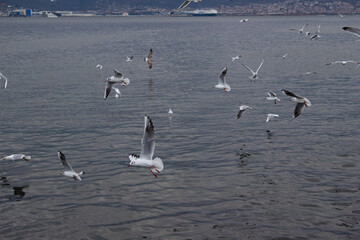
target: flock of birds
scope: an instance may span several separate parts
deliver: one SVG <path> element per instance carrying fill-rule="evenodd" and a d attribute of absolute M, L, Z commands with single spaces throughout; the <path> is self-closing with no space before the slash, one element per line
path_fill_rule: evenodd
<path fill-rule="evenodd" d="M 130 154 L 129 157 L 130 162 L 128 166 L 134 166 L 148 168 L 154 177 L 164 169 L 163 161 L 159 157 L 153 158 L 155 147 L 155 134 L 153 122 L 149 116 L 144 116 L 144 125 L 143 136 L 141 142 L 141 149 L 140 154 Z M 121 97 L 121 91 L 113 85 L 119 84 L 124 87 L 128 86 L 130 82 L 129 78 L 125 78 L 123 74 L 114 68 L 114 75 L 105 80 L 105 85 L 104 100 L 107 99 L 112 89 L 116 92 L 115 98 Z M 282 93 L 290 97 L 290 100 L 296 103 L 296 104 L 293 114 L 293 119 L 297 118 L 302 112 L 305 107 L 311 107 L 311 102 L 305 97 L 299 96 L 288 90 L 282 89 Z M 85 171 L 76 172 L 71 166 L 63 153 L 59 150 L 58 154 L 58 158 L 61 164 L 64 168 L 62 175 L 73 178 L 75 180 L 80 180 Z M 215 88 L 223 90 L 227 92 L 231 91 L 231 87 L 226 82 L 226 78 L 227 68 L 224 68 L 218 78 L 218 83 Z M 31 160 L 31 156 L 27 156 L 23 154 L 14 154 L 0 158 L 0 161 L 8 160 L 12 161 L 19 160 L 23 160 L 27 161 Z M 255 72 L 248 65 L 242 64 L 251 74 L 250 79 L 252 82 L 259 78 L 259 72 L 265 60 L 263 59 Z M 240 105 L 236 119 L 241 118 L 245 112 L 252 109 L 252 107 L 247 105 Z M 277 104 L 280 100 L 275 93 L 270 91 L 266 99 Z M 153 50 L 150 48 L 148 56 L 143 59 L 148 65 L 150 70 L 152 67 L 152 62 Z M 360 37 L 360 29 L 353 27 L 343 27 L 344 30 Z M 326 65 L 340 64 L 344 65 L 348 63 L 356 63 L 358 68 L 360 66 L 360 62 L 349 60 L 343 61 L 337 61 L 329 63 Z M 279 114 L 269 113 L 267 115 L 266 122 L 279 118 Z M 303 29 L 309 24 L 306 24 L 299 29 L 295 28 L 291 29 L 297 31 L 301 34 L 305 33 L 306 37 L 311 34 Z M 175 12 L 185 8 L 191 1 L 198 2 L 202 0 L 186 0 Z M 8 84 L 8 80 L 0 71 L 0 80 L 4 80 L 3 88 L 6 89 Z M 315 39 L 320 38 L 320 25 L 317 32 L 311 39 Z M 238 56 L 232 57 L 232 62 L 240 59 L 242 55 L 236 55 Z M 127 57 L 126 61 L 130 63 L 133 59 L 133 56 Z M 95 68 L 102 69 L 102 65 L 98 64 Z M 308 72 L 304 75 L 315 74 L 317 72 Z M 172 116 L 173 112 L 170 108 L 169 111 L 169 116 Z M 281 57 L 286 58 L 287 54 L 286 54 Z M 249 21 L 247 19 L 241 22 Z"/>

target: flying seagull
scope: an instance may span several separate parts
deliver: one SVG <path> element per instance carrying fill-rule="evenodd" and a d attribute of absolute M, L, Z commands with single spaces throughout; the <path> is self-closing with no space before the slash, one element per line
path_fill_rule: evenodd
<path fill-rule="evenodd" d="M 160 173 L 163 170 L 164 166 L 163 162 L 160 158 L 156 157 L 157 158 L 153 159 L 153 156 L 155 148 L 155 135 L 153 123 L 151 119 L 147 116 L 145 116 L 145 123 L 143 136 L 142 140 L 142 144 L 140 156 L 135 154 L 130 154 L 129 156 L 130 162 L 128 166 L 135 166 L 149 168 L 150 172 L 155 176 L 153 177 L 157 177 L 156 173 Z"/>
<path fill-rule="evenodd" d="M 358 62 L 351 60 L 344 60 L 340 61 L 336 61 L 325 64 L 328 65 L 332 65 L 337 64 L 346 65 L 348 63 L 353 63 L 357 64 L 357 68 L 358 67 L 360 66 L 360 62 Z"/>
<path fill-rule="evenodd" d="M 236 55 L 238 56 L 232 57 L 232 61 L 239 60 L 241 56 L 242 55 Z"/>
<path fill-rule="evenodd" d="M 61 175 L 74 178 L 74 180 L 78 180 L 81 181 L 81 175 L 85 174 L 85 172 L 84 171 L 78 172 L 80 173 L 75 172 L 71 166 L 67 161 L 65 155 L 60 151 L 58 151 L 58 157 L 62 166 L 66 169 L 64 171 Z"/>
<path fill-rule="evenodd" d="M 96 68 L 102 69 L 104 67 L 102 65 L 98 64 L 97 63 Z"/>
<path fill-rule="evenodd" d="M 126 58 L 126 62 L 128 62 L 132 61 L 133 57 L 133 56 L 130 57 L 126 56 L 127 60 Z"/>
<path fill-rule="evenodd" d="M 152 67 L 152 59 L 153 51 L 151 48 L 148 55 L 148 57 L 144 58 L 144 61 L 148 63 L 150 70 Z"/>
<path fill-rule="evenodd" d="M 250 67 L 249 67 L 244 64 L 241 64 L 252 73 L 252 76 L 248 78 L 250 78 L 252 80 L 256 80 L 258 77 L 258 72 L 262 66 L 264 62 L 264 59 L 263 59 L 256 71 L 255 73 Z"/>
<path fill-rule="evenodd" d="M 306 75 L 307 76 L 311 74 L 317 74 L 317 72 L 313 71 L 308 71 L 310 72 L 305 72 L 300 75 L 301 76 Z"/>
<path fill-rule="evenodd" d="M 7 77 L 5 77 L 0 71 L 0 79 L 4 79 L 4 83 L 3 88 L 6 89 L 7 87 L 8 81 Z"/>
<path fill-rule="evenodd" d="M 344 18 L 344 16 L 342 14 L 338 13 L 338 14 L 340 18 Z"/>
<path fill-rule="evenodd" d="M 231 90 L 230 86 L 226 83 L 226 81 L 225 76 L 227 72 L 227 68 L 225 67 L 221 73 L 218 78 L 218 84 L 214 86 L 216 87 L 214 88 L 222 89 L 226 92 L 232 91 Z"/>
<path fill-rule="evenodd" d="M 283 55 L 282 58 L 283 59 L 284 59 L 289 55 L 287 53 Z"/>
<path fill-rule="evenodd" d="M 293 28 L 289 30 L 295 30 L 299 32 L 301 35 L 303 32 L 305 27 L 309 25 L 307 24 L 305 24 L 302 28 L 298 29 L 299 28 Z"/>
<path fill-rule="evenodd" d="M 179 11 L 183 9 L 188 6 L 191 2 L 199 2 L 202 0 L 188 0 L 184 1 L 175 11 L 170 12 L 170 15 L 174 14 L 174 13 Z"/>
<path fill-rule="evenodd" d="M 114 71 L 115 75 L 110 77 L 105 80 L 106 83 L 104 96 L 104 100 L 107 98 L 110 93 L 113 86 L 114 85 L 119 83 L 123 86 L 127 86 L 130 82 L 131 81 L 127 78 L 124 78 L 122 72 L 121 74 L 118 70 L 114 69 Z"/>
<path fill-rule="evenodd" d="M 168 112 L 168 114 L 173 114 L 173 112 L 171 108 L 170 108 Z"/>
<path fill-rule="evenodd" d="M 275 93 L 270 91 L 271 92 L 266 93 L 268 94 L 267 100 L 274 101 L 274 104 L 276 104 L 278 100 L 279 102 L 280 100 L 276 95 Z"/>
<path fill-rule="evenodd" d="M 355 27 L 343 27 L 342 29 L 355 35 L 359 37 L 360 37 L 360 29 Z"/>
<path fill-rule="evenodd" d="M 31 156 L 27 156 L 23 154 L 11 154 L 13 155 L 6 156 L 0 159 L 0 161 L 5 160 L 9 160 L 13 161 L 18 160 L 24 159 L 22 160 L 29 161 L 31 158 Z"/>
<path fill-rule="evenodd" d="M 246 105 L 242 105 L 239 107 L 239 111 L 237 115 L 236 119 L 239 119 L 246 110 L 251 109 L 253 108 L 251 107 Z"/>
<path fill-rule="evenodd" d="M 249 19 L 241 19 L 240 21 L 241 23 L 248 22 Z"/>
<path fill-rule="evenodd" d="M 267 117 L 266 122 L 268 122 L 274 119 L 274 118 L 278 118 L 280 116 L 277 114 L 273 114 L 269 113 L 271 114 L 267 114 Z"/>
<path fill-rule="evenodd" d="M 287 90 L 283 89 L 282 88 L 282 93 L 283 93 L 288 96 L 293 97 L 289 100 L 296 102 L 297 103 L 294 111 L 293 118 L 294 118 L 298 117 L 301 113 L 304 107 L 304 106 L 309 107 L 311 106 L 311 103 L 307 98 L 295 95 L 295 94 Z"/>

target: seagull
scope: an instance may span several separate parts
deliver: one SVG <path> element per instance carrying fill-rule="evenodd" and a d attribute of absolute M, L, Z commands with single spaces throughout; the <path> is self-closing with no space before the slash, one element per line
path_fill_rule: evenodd
<path fill-rule="evenodd" d="M 114 69 L 114 71 L 115 75 L 110 77 L 105 80 L 106 83 L 104 96 L 104 100 L 107 98 L 114 84 L 120 83 L 123 86 L 127 86 L 130 82 L 131 81 L 127 78 L 124 78 L 122 73 L 121 73 L 117 70 Z"/>
<path fill-rule="evenodd" d="M 236 55 L 238 56 L 232 57 L 232 61 L 239 60 L 241 56 L 242 55 Z"/>
<path fill-rule="evenodd" d="M 282 59 L 284 59 L 288 56 L 287 52 L 286 54 L 282 56 Z"/>
<path fill-rule="evenodd" d="M 128 62 L 132 61 L 133 57 L 133 56 L 130 57 L 126 56 L 127 60 L 126 58 L 126 62 Z"/>
<path fill-rule="evenodd" d="M 310 34 L 311 33 L 307 31 L 306 33 L 305 31 L 305 36 L 309 36 Z"/>
<path fill-rule="evenodd" d="M 249 19 L 241 19 L 240 21 L 241 23 L 246 22 L 248 22 Z"/>
<path fill-rule="evenodd" d="M 337 64 L 346 65 L 348 63 L 354 63 L 358 65 L 359 67 L 360 63 L 360 62 L 352 61 L 354 60 L 344 60 L 340 61 L 336 61 L 329 63 L 325 64 L 328 65 L 332 65 Z"/>
<path fill-rule="evenodd" d="M 296 102 L 297 103 L 294 111 L 293 118 L 294 118 L 298 117 L 301 113 L 304 107 L 304 106 L 309 107 L 311 106 L 311 103 L 307 98 L 295 95 L 295 94 L 287 90 L 283 89 L 282 88 L 282 93 L 283 93 L 288 96 L 293 97 L 289 100 Z"/>
<path fill-rule="evenodd" d="M 246 110 L 251 109 L 253 108 L 251 107 L 246 105 L 242 105 L 239 107 L 239 111 L 237 115 L 236 119 L 239 119 Z"/>
<path fill-rule="evenodd" d="M 121 95 L 121 93 L 119 89 L 115 87 L 112 87 L 112 89 L 114 89 L 116 91 L 115 98 L 119 98 Z"/>
<path fill-rule="evenodd" d="M 313 71 L 308 71 L 310 72 L 305 72 L 300 75 L 300 76 L 307 75 L 307 76 L 311 74 L 317 74 L 317 72 Z"/>
<path fill-rule="evenodd" d="M 344 16 L 342 14 L 338 13 L 338 14 L 340 18 L 344 18 Z"/>
<path fill-rule="evenodd" d="M 174 14 L 174 13 L 179 11 L 183 9 L 188 6 L 191 2 L 199 2 L 202 0 L 188 0 L 184 1 L 175 11 L 170 12 L 170 15 Z"/>
<path fill-rule="evenodd" d="M 248 78 L 250 78 L 252 80 L 256 80 L 258 77 L 258 72 L 262 65 L 263 65 L 264 59 L 263 59 L 258 68 L 255 73 L 251 68 L 250 68 L 244 64 L 242 64 L 243 66 L 249 70 L 252 74 L 252 76 Z"/>
<path fill-rule="evenodd" d="M 222 89 L 226 92 L 232 91 L 231 90 L 230 86 L 226 83 L 225 76 L 227 72 L 227 68 L 225 67 L 221 73 L 218 78 L 219 81 L 217 85 L 215 85 L 215 88 Z"/>
<path fill-rule="evenodd" d="M 309 25 L 307 24 L 306 24 L 301 28 L 299 29 L 295 28 L 289 29 L 291 30 L 295 30 L 299 32 L 301 35 L 303 32 L 305 27 Z"/>
<path fill-rule="evenodd" d="M 279 102 L 280 100 L 276 95 L 275 93 L 270 91 L 271 92 L 266 93 L 268 94 L 267 100 L 274 101 L 274 104 L 276 104 L 278 100 Z"/>
<path fill-rule="evenodd" d="M 168 112 L 168 114 L 173 114 L 173 112 L 171 108 L 170 108 Z"/>
<path fill-rule="evenodd" d="M 6 156 L 0 159 L 0 161 L 5 160 L 9 160 L 13 161 L 18 160 L 24 159 L 22 160 L 29 161 L 31 158 L 31 156 L 27 156 L 22 154 L 11 154 L 13 155 Z"/>
<path fill-rule="evenodd" d="M 8 80 L 7 77 L 5 77 L 0 71 L 0 79 L 4 79 L 4 83 L 3 88 L 6 89 L 7 87 Z"/>
<path fill-rule="evenodd" d="M 102 65 L 98 64 L 97 63 L 96 68 L 102 69 L 104 67 Z"/>
<path fill-rule="evenodd" d="M 342 29 L 355 35 L 359 37 L 360 37 L 360 29 L 355 27 L 343 27 Z"/>
<path fill-rule="evenodd" d="M 144 62 L 145 60 L 148 64 L 150 69 L 152 68 L 152 58 L 153 52 L 151 48 L 148 55 L 148 57 L 144 58 Z"/>
<path fill-rule="evenodd" d="M 133 166 L 135 166 L 149 168 L 150 172 L 157 178 L 157 177 L 156 173 L 160 173 L 163 170 L 164 166 L 163 162 L 160 158 L 156 157 L 157 158 L 153 159 L 153 156 L 155 148 L 155 140 L 154 135 L 155 135 L 153 123 L 151 119 L 147 116 L 145 116 L 145 123 L 143 136 L 142 140 L 142 144 L 140 156 L 135 154 L 130 154 L 129 156 L 130 162 L 128 166 L 128 167 Z"/>
<path fill-rule="evenodd" d="M 81 175 L 85 174 L 85 172 L 84 171 L 78 172 L 80 173 L 75 172 L 71 166 L 67 161 L 65 155 L 60 151 L 58 151 L 58 157 L 62 166 L 66 169 L 65 170 L 61 175 L 74 178 L 74 180 L 78 180 L 81 181 Z"/>
<path fill-rule="evenodd" d="M 269 113 L 271 114 L 267 114 L 267 117 L 266 122 L 268 122 L 274 119 L 274 118 L 278 118 L 280 116 L 277 114 L 273 114 Z"/>
<path fill-rule="evenodd" d="M 311 40 L 315 39 L 315 40 L 319 38 L 321 38 L 320 33 L 320 27 L 321 27 L 319 24 L 317 32 L 316 31 L 315 36 L 314 34 L 311 38 Z"/>

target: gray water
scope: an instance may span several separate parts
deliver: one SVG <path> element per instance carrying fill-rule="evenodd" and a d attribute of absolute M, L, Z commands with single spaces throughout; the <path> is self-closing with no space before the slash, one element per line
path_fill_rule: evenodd
<path fill-rule="evenodd" d="M 9 80 L 8 89 L 0 89 L 0 155 L 22 153 L 33 156 L 31 161 L 0 162 L 0 239 L 296 239 L 360 239 L 359 139 L 360 128 L 360 68 L 356 69 L 354 64 L 326 66 L 328 62 L 350 59 L 360 61 L 358 37 L 341 30 L 343 26 L 360 26 L 360 17 L 314 17 L 251 17 L 248 23 L 239 23 L 240 17 L 190 18 L 173 17 L 81 18 L 56 18 L 0 19 L 0 70 Z M 155 157 L 163 158 L 165 168 L 156 180 L 146 168 L 127 167 L 129 153 L 139 153 L 145 113 L 153 119 L 156 135 Z M 105 79 L 113 74 L 113 69 L 117 69 L 132 80 L 127 88 L 121 87 L 122 97 L 116 100 L 112 91 L 107 100 L 103 100 Z M 291 120 L 295 104 L 280 92 L 284 88 L 307 98 L 313 103 L 297 119 Z M 65 154 L 75 170 L 86 172 L 81 182 L 60 175 L 62 168 L 56 155 L 59 150 Z M 302 26 L 309 22 L 308 30 L 313 33 L 320 23 L 322 39 L 315 41 L 288 29 Z M 228 67 L 227 80 L 232 89 L 229 93 L 213 88 L 223 67 Z M 262 59 L 266 59 L 256 82 L 249 81 L 250 74 L 240 63 L 256 69 Z M 267 91 L 274 91 L 282 99 L 277 105 L 265 100 Z M 241 104 L 253 106 L 238 120 L 234 119 Z M 154 52 L 152 70 L 143 60 L 151 47 Z M 265 123 L 266 113 L 277 113 L 280 117 L 269 123 Z M 317 75 L 299 76 L 306 71 L 316 71 Z M 134 55 L 134 62 L 125 62 L 127 55 Z M 241 60 L 232 62 L 231 57 L 242 54 Z M 170 119 L 167 112 L 171 107 L 175 115 Z M 105 67 L 101 70 L 94 68 L 98 63 Z M 288 52 L 288 58 L 280 58 Z"/>

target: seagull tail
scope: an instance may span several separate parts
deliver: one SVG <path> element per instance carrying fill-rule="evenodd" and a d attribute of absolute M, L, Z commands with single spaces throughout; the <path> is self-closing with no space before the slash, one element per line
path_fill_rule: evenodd
<path fill-rule="evenodd" d="M 153 159 L 153 164 L 156 169 L 160 172 L 164 169 L 164 165 L 163 162 L 160 158 L 156 157 L 157 158 Z"/>

